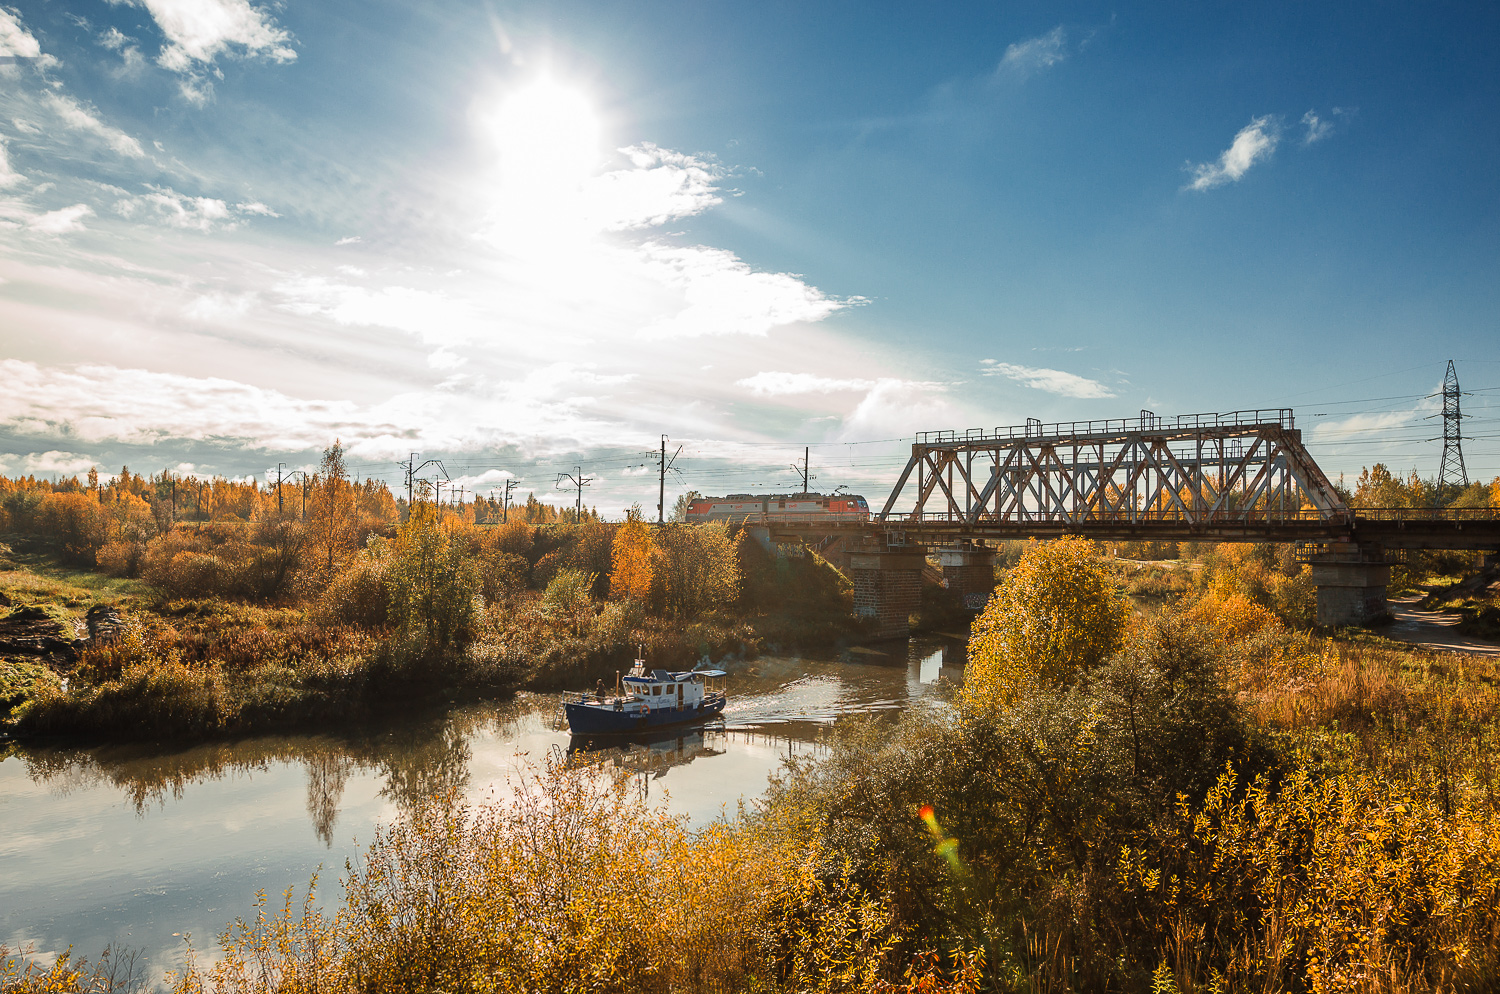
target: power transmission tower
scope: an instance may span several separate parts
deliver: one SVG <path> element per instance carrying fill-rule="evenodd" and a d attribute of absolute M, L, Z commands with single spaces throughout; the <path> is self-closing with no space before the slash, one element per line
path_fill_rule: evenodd
<path fill-rule="evenodd" d="M 1450 486 L 1461 490 L 1469 485 L 1461 447 L 1461 422 L 1464 417 L 1460 409 L 1460 389 L 1454 362 L 1450 358 L 1442 391 L 1443 405 L 1443 452 L 1438 481 L 1439 487 L 1446 490 Z"/>
<path fill-rule="evenodd" d="M 420 453 L 412 452 L 407 462 L 396 464 L 404 468 L 405 483 L 407 494 L 407 505 L 410 509 L 414 496 L 414 478 L 416 470 L 416 459 Z"/>
<path fill-rule="evenodd" d="M 277 470 L 276 488 L 278 504 L 278 519 L 282 516 L 284 510 L 282 488 L 284 477 L 283 473 L 284 463 L 278 463 Z"/>
<path fill-rule="evenodd" d="M 433 482 L 417 475 L 430 466 L 435 466 L 442 475 L 442 481 L 447 481 L 451 479 L 441 461 L 437 459 L 429 459 L 419 465 L 415 463 L 420 454 L 413 452 L 407 462 L 396 464 L 403 467 L 407 493 L 407 514 L 410 515 L 414 502 L 419 497 L 417 485 L 421 484 L 421 494 L 425 494 L 428 486 Z M 437 491 L 440 498 L 440 482 Z"/>
<path fill-rule="evenodd" d="M 658 525 L 664 524 L 664 491 L 665 477 L 668 471 L 672 471 L 675 460 L 682 450 L 683 446 L 679 445 L 669 461 L 666 455 L 665 448 L 668 439 L 667 435 L 662 435 L 659 464 L 659 489 L 658 512 Z"/>
<path fill-rule="evenodd" d="M 518 481 L 511 479 L 507 479 L 504 484 L 504 490 L 502 507 L 503 523 L 508 523 L 508 511 L 511 501 L 511 491 L 518 486 Z"/>
<path fill-rule="evenodd" d="M 801 469 L 794 463 L 789 466 L 802 477 L 802 493 L 805 494 L 809 493 L 810 479 L 814 478 L 810 474 L 810 446 L 804 448 L 804 462 Z"/>
<path fill-rule="evenodd" d="M 584 487 L 591 485 L 593 478 L 587 478 L 582 475 L 581 467 L 575 467 L 575 474 L 559 474 L 557 478 L 556 489 L 562 490 L 577 488 L 577 498 L 575 523 L 581 523 L 582 517 L 582 492 Z M 565 480 L 569 481 L 570 487 L 564 488 L 561 483 Z"/>

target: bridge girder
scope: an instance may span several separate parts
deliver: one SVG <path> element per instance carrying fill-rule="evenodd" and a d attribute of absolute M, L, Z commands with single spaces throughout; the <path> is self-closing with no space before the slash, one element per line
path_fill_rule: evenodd
<path fill-rule="evenodd" d="M 1194 532 L 1312 520 L 1322 527 L 1350 522 L 1350 510 L 1303 446 L 1290 409 L 1162 417 L 1143 412 L 1141 418 L 1042 425 L 1036 421 L 1019 428 L 919 433 L 905 469 L 875 521 L 888 526 L 962 525 L 972 529 L 1011 525 L 1085 533 L 1097 527 L 1144 526 Z M 913 509 L 897 515 L 893 508 L 915 476 Z"/>
<path fill-rule="evenodd" d="M 1161 417 L 1143 411 L 1141 418 L 918 434 L 907 464 L 881 511 L 870 522 L 762 516 L 773 540 L 790 542 L 837 534 L 879 545 L 941 545 L 965 539 L 1008 540 L 1076 535 L 1105 541 L 1350 542 L 1394 549 L 1500 550 L 1500 510 L 1485 508 L 1348 508 L 1304 446 L 1290 409 Z M 893 508 L 914 481 L 912 510 L 898 513 Z"/>

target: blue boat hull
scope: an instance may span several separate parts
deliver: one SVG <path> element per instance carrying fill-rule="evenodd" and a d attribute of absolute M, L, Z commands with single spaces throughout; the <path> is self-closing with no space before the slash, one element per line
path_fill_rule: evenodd
<path fill-rule="evenodd" d="M 626 734 L 676 726 L 700 723 L 719 716 L 725 707 L 726 698 L 719 696 L 704 701 L 701 706 L 686 708 L 657 708 L 647 712 L 617 711 L 610 707 L 584 702 L 565 702 L 564 708 L 570 731 L 576 735 Z"/>

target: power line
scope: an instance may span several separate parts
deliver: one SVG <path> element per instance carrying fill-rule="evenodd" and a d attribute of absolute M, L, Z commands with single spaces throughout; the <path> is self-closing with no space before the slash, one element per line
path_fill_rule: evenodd
<path fill-rule="evenodd" d="M 594 482 L 593 478 L 586 477 L 582 475 L 581 467 L 575 467 L 575 474 L 558 474 L 556 485 L 556 489 L 560 490 L 567 489 L 561 485 L 564 480 L 568 480 L 573 488 L 577 489 L 577 499 L 575 523 L 582 523 L 582 490 Z"/>

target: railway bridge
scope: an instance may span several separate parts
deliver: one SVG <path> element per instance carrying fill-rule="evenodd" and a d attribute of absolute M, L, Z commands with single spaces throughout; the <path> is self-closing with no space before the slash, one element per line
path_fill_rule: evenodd
<path fill-rule="evenodd" d="M 1307 451 L 1290 408 L 1162 417 L 1143 410 L 1137 418 L 1044 424 L 1034 420 L 1017 427 L 919 433 L 909 460 L 881 510 L 868 521 L 768 518 L 760 523 L 775 541 L 802 541 L 841 533 L 848 551 L 858 613 L 874 618 L 881 635 L 903 636 L 920 596 L 921 571 L 935 552 L 949 586 L 981 606 L 993 584 L 995 541 L 1077 535 L 1093 539 L 1296 543 L 1317 588 L 1317 621 L 1323 625 L 1359 624 L 1385 614 L 1392 549 L 1500 550 L 1500 512 L 1493 509 L 1353 509 L 1348 506 Z"/>

